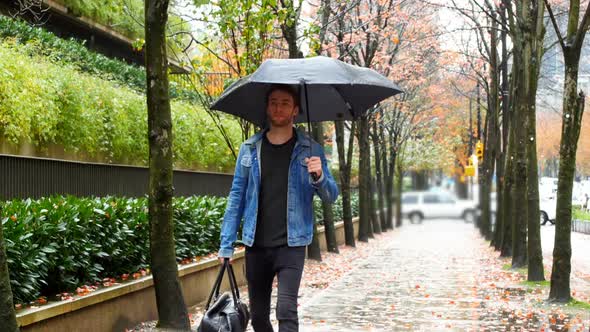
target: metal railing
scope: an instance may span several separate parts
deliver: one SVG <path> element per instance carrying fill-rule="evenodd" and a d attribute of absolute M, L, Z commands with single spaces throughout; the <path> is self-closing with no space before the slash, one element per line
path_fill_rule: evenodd
<path fill-rule="evenodd" d="M 104 196 L 111 195 L 131 197 L 138 197 L 146 195 L 148 190 L 149 170 L 145 167 L 93 163 L 0 154 L 0 200 L 8 200 L 18 198 L 36 198 L 58 194 L 64 195 L 68 194 L 78 196 Z M 174 170 L 173 181 L 176 196 L 207 195 L 224 197 L 228 195 L 231 185 L 233 174 Z"/>

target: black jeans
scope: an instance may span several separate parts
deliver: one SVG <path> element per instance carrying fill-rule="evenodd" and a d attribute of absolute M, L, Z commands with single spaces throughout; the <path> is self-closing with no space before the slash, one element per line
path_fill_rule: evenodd
<path fill-rule="evenodd" d="M 297 307 L 297 299 L 305 257 L 305 247 L 290 247 L 285 246 L 273 248 L 246 248 L 246 275 L 248 286 L 250 304 L 251 322 L 255 332 L 273 332 L 273 328 L 270 322 L 270 310 L 272 286 L 275 275 L 278 279 L 278 292 L 276 314 L 279 325 L 279 332 L 297 332 L 299 329 Z"/>

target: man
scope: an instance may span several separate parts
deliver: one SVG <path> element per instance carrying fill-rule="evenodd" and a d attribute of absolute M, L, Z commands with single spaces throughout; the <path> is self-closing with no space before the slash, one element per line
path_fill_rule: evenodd
<path fill-rule="evenodd" d="M 232 258 L 233 252 L 232 244 L 236 241 L 240 224 L 243 218 L 242 241 L 246 248 L 246 277 L 248 284 L 252 325 L 256 332 L 274 331 L 269 319 L 272 286 L 275 275 L 278 279 L 278 293 L 276 313 L 280 332 L 298 331 L 297 299 L 304 263 L 306 246 L 311 243 L 313 235 L 313 196 L 316 192 L 322 200 L 333 203 L 338 196 L 338 188 L 328 168 L 324 153 L 320 145 L 308 138 L 292 126 L 299 109 L 297 90 L 288 85 L 272 85 L 267 96 L 267 106 L 266 111 L 269 128 L 253 136 L 242 144 L 236 164 L 234 177 L 221 230 L 221 242 L 218 259 Z"/>

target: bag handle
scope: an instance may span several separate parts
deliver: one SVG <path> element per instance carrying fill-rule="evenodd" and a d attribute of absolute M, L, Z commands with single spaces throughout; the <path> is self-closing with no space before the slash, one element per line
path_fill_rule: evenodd
<path fill-rule="evenodd" d="M 235 276 L 232 265 L 227 261 L 224 263 L 227 264 L 227 268 L 229 277 L 230 286 L 234 300 L 234 302 L 237 306 L 237 304 L 240 299 L 240 297 L 236 279 Z"/>
<path fill-rule="evenodd" d="M 221 267 L 208 299 L 205 308 L 205 310 L 209 309 L 211 302 L 213 298 L 217 298 L 219 295 L 219 291 L 220 287 L 226 267 L 225 261 L 229 259 L 225 259 L 224 262 Z"/>
<path fill-rule="evenodd" d="M 230 284 L 230 288 L 234 302 L 237 304 L 240 299 L 240 297 L 236 279 L 232 266 L 229 262 L 229 258 L 225 258 L 212 289 L 206 305 L 205 310 L 209 309 L 212 300 L 218 298 L 222 281 L 226 270 L 227 270 Z"/>

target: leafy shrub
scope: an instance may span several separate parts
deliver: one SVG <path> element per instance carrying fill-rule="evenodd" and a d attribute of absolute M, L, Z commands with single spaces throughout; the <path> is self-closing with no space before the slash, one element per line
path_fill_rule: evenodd
<path fill-rule="evenodd" d="M 146 268 L 149 263 L 149 223 L 147 213 L 147 199 L 107 197 L 103 198 L 83 198 L 56 196 L 37 200 L 15 200 L 3 203 L 0 216 L 3 225 L 11 283 L 15 302 L 28 302 L 35 299 L 40 295 L 51 295 L 74 289 L 84 283 L 99 281 L 106 277 L 112 277 Z M 219 245 L 220 226 L 226 202 L 225 198 L 205 197 L 190 197 L 173 199 L 173 215 L 175 231 L 177 261 L 217 251 Z"/>
<path fill-rule="evenodd" d="M 41 151 L 53 145 L 61 146 L 67 151 L 99 161 L 137 165 L 146 165 L 148 160 L 147 117 L 145 96 L 129 89 L 77 71 L 74 66 L 56 65 L 39 56 L 33 57 L 24 54 L 18 44 L 0 41 L 0 137 L 17 145 L 23 142 L 31 142 Z M 174 145 L 174 163 L 177 168 L 217 171 L 231 171 L 236 161 L 209 117 L 204 111 L 189 103 L 176 100 L 171 103 L 173 121 Z M 239 124 L 228 116 L 225 123 L 236 145 L 240 139 Z"/>
<path fill-rule="evenodd" d="M 334 204 L 332 204 L 332 209 L 334 217 L 334 222 L 343 221 L 342 195 L 340 194 Z M 315 221 L 319 224 L 323 224 L 323 212 L 322 208 L 321 201 L 316 195 L 314 198 L 314 209 Z M 358 191 L 354 190 L 355 191 L 351 191 L 351 204 L 352 214 L 353 218 L 359 216 L 359 200 Z"/>
<path fill-rule="evenodd" d="M 69 12 L 75 16 L 84 16 L 110 28 L 130 38 L 143 38 L 144 34 L 144 1 L 142 0 L 58 0 L 56 1 L 68 8 Z M 169 11 L 169 18 L 168 29 L 169 33 L 181 31 L 188 31 L 188 23 L 172 11 Z"/>
<path fill-rule="evenodd" d="M 30 56 L 44 56 L 52 62 L 60 65 L 73 66 L 79 70 L 104 79 L 119 82 L 139 92 L 145 93 L 146 85 L 146 74 L 144 68 L 135 65 L 131 65 L 121 60 L 113 59 L 87 49 L 82 42 L 73 38 L 63 39 L 40 27 L 33 26 L 24 21 L 7 17 L 0 15 L 0 39 L 12 38 L 16 42 L 21 45 L 20 50 Z M 198 100 L 196 92 L 181 89 L 170 83 L 170 97 L 179 98 L 194 102 Z"/>

